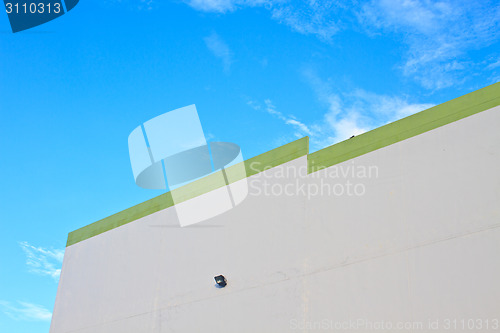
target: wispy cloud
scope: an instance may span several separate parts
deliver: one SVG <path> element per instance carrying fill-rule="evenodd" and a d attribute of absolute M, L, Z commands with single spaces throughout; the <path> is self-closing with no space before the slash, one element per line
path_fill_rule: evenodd
<path fill-rule="evenodd" d="M 470 51 L 488 46 L 500 38 L 500 3 L 493 1 L 470 1 L 466 0 L 458 1 L 445 0 L 437 2 L 425 0 L 409 0 L 405 1 L 393 0 L 373 0 L 362 7 L 359 16 L 361 20 L 369 29 L 379 31 L 399 34 L 401 39 L 408 47 L 406 57 L 401 67 L 403 73 L 407 76 L 413 77 L 427 89 L 440 89 L 462 82 L 463 77 L 485 69 L 478 63 L 473 63 L 466 54 Z"/>
<path fill-rule="evenodd" d="M 392 122 L 433 106 L 435 104 L 427 103 L 410 103 L 407 96 L 392 96 L 377 94 L 360 89 L 356 89 L 346 92 L 335 92 L 332 86 L 326 81 L 322 79 L 313 71 L 307 70 L 303 72 L 306 79 L 314 91 L 318 99 L 325 107 L 324 119 L 320 127 L 322 128 L 322 137 L 315 138 L 315 144 L 319 148 L 350 138 L 353 135 L 358 135 L 388 123 Z"/>
<path fill-rule="evenodd" d="M 263 110 L 269 114 L 281 120 L 286 125 L 291 126 L 294 130 L 294 137 L 312 136 L 315 128 L 310 128 L 304 123 L 300 121 L 293 115 L 289 114 L 285 114 L 277 110 L 276 107 L 270 99 L 265 99 L 263 106 L 258 102 L 251 100 L 246 103 L 256 110 Z"/>
<path fill-rule="evenodd" d="M 160 7 L 161 1 L 153 0 L 105 0 L 101 2 L 106 5 L 116 6 L 120 6 L 122 8 L 132 11 L 149 11 Z"/>
<path fill-rule="evenodd" d="M 40 247 L 36 247 L 31 245 L 27 242 L 20 242 L 19 244 L 26 256 L 26 263 L 30 272 L 44 276 L 51 276 L 56 282 L 59 278 L 61 270 L 61 266 L 63 259 L 64 254 L 64 250 L 53 249 L 51 250 Z"/>
<path fill-rule="evenodd" d="M 194 9 L 207 12 L 212 12 L 223 13 L 236 10 L 237 8 L 245 6 L 254 6 L 263 4 L 268 1 L 262 1 L 254 0 L 256 1 L 248 0 L 186 0 L 185 2 Z"/>
<path fill-rule="evenodd" d="M 490 63 L 485 67 L 490 70 L 491 70 L 495 69 L 500 68 L 500 59 L 496 59 L 496 60 Z"/>
<path fill-rule="evenodd" d="M 330 0 L 316 1 L 298 1 L 276 0 L 187 0 L 186 3 L 193 8 L 200 11 L 222 13 L 231 12 L 244 7 L 253 7 L 262 6 L 270 11 L 272 18 L 287 25 L 299 33 L 315 35 L 324 40 L 329 40 L 336 33 L 340 30 L 340 22 L 339 17 L 345 18 L 348 13 L 348 7 L 343 3 L 348 1 L 334 1 Z"/>
<path fill-rule="evenodd" d="M 466 81 L 466 77 L 474 75 L 479 72 L 492 70 L 478 61 L 472 61 L 469 52 L 489 46 L 500 39 L 500 2 L 492 0 L 477 1 L 463 0 L 443 0 L 439 1 L 419 0 L 373 0 L 366 2 L 335 0 L 294 1 L 281 0 L 188 0 L 187 3 L 196 10 L 221 13 L 231 12 L 243 7 L 263 7 L 270 11 L 272 18 L 290 27 L 301 34 L 314 35 L 325 41 L 330 41 L 334 35 L 343 30 L 364 30 L 370 35 L 374 36 L 381 33 L 402 43 L 405 47 L 401 62 L 396 66 L 402 74 L 418 82 L 427 89 L 436 90 L 459 84 Z"/>
<path fill-rule="evenodd" d="M 153 0 L 139 0 L 138 10 L 152 10 L 153 8 Z"/>
<path fill-rule="evenodd" d="M 11 303 L 6 301 L 0 300 L 0 307 L 5 314 L 11 318 L 15 320 L 26 321 L 51 321 L 52 313 L 44 307 L 40 305 L 35 304 L 26 302 L 18 301 L 16 305 L 11 304 Z"/>
<path fill-rule="evenodd" d="M 342 1 L 331 1 L 326 0 L 322 1 L 278 2 L 268 6 L 272 13 L 273 18 L 289 26 L 294 30 L 305 35 L 317 35 L 321 40 L 329 41 L 341 28 L 341 17 L 345 20 L 349 14 L 348 7 L 344 5 Z"/>
<path fill-rule="evenodd" d="M 214 55 L 216 57 L 222 60 L 223 65 L 225 73 L 229 72 L 232 61 L 233 54 L 229 47 L 221 38 L 215 31 L 212 34 L 204 38 L 205 43 L 208 48 Z"/>
<path fill-rule="evenodd" d="M 434 106 L 430 103 L 410 103 L 408 96 L 390 96 L 372 93 L 361 89 L 357 89 L 347 92 L 334 92 L 333 88 L 327 81 L 323 80 L 315 73 L 311 71 L 304 71 L 304 75 L 319 100 L 324 107 L 324 112 L 321 118 L 308 121 L 299 121 L 294 115 L 279 111 L 270 99 L 266 99 L 263 104 L 253 100 L 246 103 L 256 110 L 262 110 L 283 121 L 284 124 L 293 127 L 289 138 L 279 138 L 284 142 L 289 141 L 295 137 L 310 136 L 311 150 L 317 150 L 371 130 L 378 127 Z"/>

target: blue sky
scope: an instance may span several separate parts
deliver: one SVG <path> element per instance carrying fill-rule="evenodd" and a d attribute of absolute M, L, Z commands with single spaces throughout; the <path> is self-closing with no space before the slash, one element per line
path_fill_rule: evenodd
<path fill-rule="evenodd" d="M 192 1 L 119 0 L 83 1 L 72 11 L 53 21 L 28 31 L 12 34 L 6 14 L 0 16 L 0 144 L 2 184 L 0 194 L 0 332 L 48 332 L 67 233 L 162 193 L 139 188 L 134 183 L 128 155 L 127 137 L 134 128 L 157 115 L 195 103 L 208 140 L 235 142 L 241 146 L 245 159 L 306 135 L 311 138 L 311 150 L 315 150 L 496 82 L 500 80 L 500 7 L 496 1 L 429 1 L 425 0 L 335 1 L 196 0 Z"/>

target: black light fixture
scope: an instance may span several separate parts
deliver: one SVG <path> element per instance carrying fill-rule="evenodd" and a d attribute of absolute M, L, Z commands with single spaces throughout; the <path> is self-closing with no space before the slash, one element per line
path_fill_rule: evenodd
<path fill-rule="evenodd" d="M 218 286 L 218 287 L 222 288 L 226 286 L 227 285 L 227 281 L 226 279 L 223 275 L 219 275 L 219 276 L 214 277 L 215 281 Z"/>

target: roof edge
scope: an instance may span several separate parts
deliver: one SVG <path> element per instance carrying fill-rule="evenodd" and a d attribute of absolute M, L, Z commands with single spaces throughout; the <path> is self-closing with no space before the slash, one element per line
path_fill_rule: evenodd
<path fill-rule="evenodd" d="M 69 233 L 66 246 L 67 247 L 100 234 L 131 222 L 172 206 L 174 206 L 174 202 L 171 191 L 158 196 L 88 225 Z M 247 177 L 254 175 L 266 170 L 280 165 L 305 155 L 309 154 L 309 137 L 302 138 L 241 162 L 244 163 Z M 177 203 L 185 201 L 211 191 L 225 185 L 217 181 L 221 177 L 217 177 L 219 171 L 174 190 L 176 193 Z M 240 176 L 235 176 L 231 177 L 231 170 L 242 166 L 238 164 L 228 168 L 226 171 L 229 176 L 229 184 L 244 178 Z"/>
<path fill-rule="evenodd" d="M 500 105 L 500 82 L 491 85 L 417 113 L 367 132 L 360 135 L 325 148 L 308 155 L 308 173 L 312 173 L 393 144 L 437 128 Z"/>
<path fill-rule="evenodd" d="M 279 147 L 244 161 L 247 177 L 251 176 L 303 156 L 307 154 L 307 163 L 308 173 L 312 173 L 393 144 L 500 105 L 500 82 L 491 85 L 420 112 L 320 150 L 309 154 L 309 138 L 305 137 Z M 71 232 L 68 234 L 67 247 L 164 209 L 174 205 L 171 191 L 163 194 Z M 176 189 L 176 198 L 180 192 L 183 202 L 226 185 L 214 180 L 219 178 L 215 173 Z M 230 184 L 244 177 L 230 177 Z M 234 165 L 226 170 L 230 174 Z"/>

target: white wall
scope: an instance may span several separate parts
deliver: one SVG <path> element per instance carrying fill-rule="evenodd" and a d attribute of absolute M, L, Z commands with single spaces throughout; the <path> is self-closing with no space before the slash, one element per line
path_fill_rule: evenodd
<path fill-rule="evenodd" d="M 373 331 L 360 324 L 362 320 L 377 325 L 415 322 L 419 329 L 404 329 L 392 331 L 437 332 L 429 327 L 429 320 L 443 332 L 447 319 L 466 320 L 479 319 L 471 331 L 480 331 L 476 326 L 488 319 L 491 332 L 496 318 L 500 319 L 500 183 L 500 106 L 307 176 L 304 171 L 307 163 L 306 156 L 249 178 L 249 195 L 243 203 L 226 213 L 196 225 L 180 229 L 173 207 L 164 210 L 73 245 L 66 249 L 50 333 L 86 332 L 290 332 L 312 325 L 319 330 L 349 324 L 345 331 Z M 365 190 L 363 195 L 326 195 L 327 188 L 339 190 L 342 184 L 347 191 L 347 181 Z M 372 170 L 372 177 L 332 177 L 334 171 L 348 171 Z M 288 188 L 292 195 L 264 195 L 265 183 L 276 190 Z M 215 288 L 213 277 L 220 274 L 227 276 L 228 286 L 222 289 Z M 302 176 L 295 177 L 293 170 L 302 169 Z M 311 195 L 323 185 L 323 194 Z M 300 190 L 309 186 L 309 197 Z"/>

